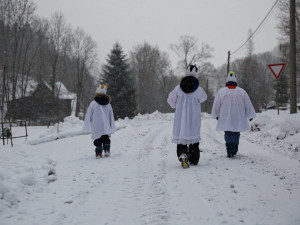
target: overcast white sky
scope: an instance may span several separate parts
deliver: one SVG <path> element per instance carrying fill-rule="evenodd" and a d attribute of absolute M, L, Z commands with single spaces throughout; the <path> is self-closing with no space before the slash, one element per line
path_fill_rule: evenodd
<path fill-rule="evenodd" d="M 214 57 L 210 60 L 216 67 L 226 62 L 228 50 L 233 51 L 239 47 L 246 41 L 250 27 L 254 31 L 259 24 L 274 4 L 275 0 L 34 0 L 38 5 L 37 13 L 42 17 L 49 18 L 54 12 L 59 11 L 63 13 L 67 21 L 74 29 L 78 26 L 82 28 L 97 42 L 100 62 L 101 64 L 105 62 L 105 58 L 110 51 L 114 43 L 117 41 L 121 44 L 125 52 L 128 53 L 134 45 L 141 44 L 146 41 L 152 45 L 156 45 L 163 51 L 168 52 L 174 67 L 178 59 L 169 47 L 171 43 L 176 44 L 181 35 L 189 35 L 197 37 L 199 41 L 199 47 L 203 41 L 214 48 Z M 256 35 L 254 39 L 255 53 L 258 53 L 274 49 L 278 41 L 279 34 L 277 28 L 276 10 Z M 242 51 L 237 57 L 243 57 L 246 51 Z"/>

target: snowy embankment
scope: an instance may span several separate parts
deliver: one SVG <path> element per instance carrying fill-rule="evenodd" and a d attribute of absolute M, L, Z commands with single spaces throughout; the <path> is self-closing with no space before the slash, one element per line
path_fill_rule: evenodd
<path fill-rule="evenodd" d="M 277 110 L 270 110 L 261 114 L 257 114 L 257 118 L 251 122 L 253 132 L 247 134 L 247 138 L 253 142 L 260 143 L 272 148 L 275 151 L 279 151 L 284 152 L 291 155 L 299 156 L 298 151 L 300 151 L 300 113 L 290 115 L 288 111 L 280 111 L 279 115 L 277 114 Z"/>
<path fill-rule="evenodd" d="M 74 116 L 69 116 L 64 119 L 64 122 L 56 124 L 50 128 L 46 131 L 39 135 L 39 137 L 35 139 L 28 142 L 29 144 L 34 145 L 40 144 L 60 139 L 70 137 L 86 134 L 88 134 L 82 131 L 83 121 Z M 126 126 L 122 120 L 119 120 L 121 121 L 116 123 L 116 129 L 118 130 L 125 127 Z"/>
<path fill-rule="evenodd" d="M 72 117 L 67 118 L 59 127 L 59 134 L 56 127 L 29 127 L 29 135 L 27 143 L 22 139 L 15 139 L 13 148 L 6 146 L 0 148 L 0 225 L 38 225 L 112 224 L 132 225 L 149 224 L 192 225 L 197 224 L 210 225 L 214 224 L 285 225 L 300 225 L 299 211 L 300 207 L 300 175 L 299 130 L 300 114 L 292 115 L 282 111 L 278 117 L 275 111 L 268 111 L 258 115 L 251 123 L 255 129 L 251 132 L 242 133 L 239 151 L 235 159 L 226 158 L 223 133 L 215 131 L 216 121 L 211 119 L 209 114 L 203 114 L 201 133 L 202 139 L 200 147 L 203 151 L 198 165 L 185 170 L 181 168 L 176 156 L 176 145 L 171 143 L 174 114 L 165 114 L 155 113 L 148 115 L 139 115 L 132 120 L 126 119 L 116 121 L 118 130 L 112 137 L 111 157 L 95 160 L 93 143 L 89 135 L 81 135 L 82 121 Z M 15 132 L 21 132 L 21 128 L 14 128 Z"/>

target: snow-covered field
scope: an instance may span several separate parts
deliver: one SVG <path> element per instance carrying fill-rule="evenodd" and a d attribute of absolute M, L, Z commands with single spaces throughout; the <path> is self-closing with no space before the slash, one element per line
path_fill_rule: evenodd
<path fill-rule="evenodd" d="M 118 131 L 112 136 L 111 157 L 96 160 L 90 135 L 81 133 L 82 122 L 72 117 L 67 118 L 65 123 L 60 124 L 58 135 L 56 127 L 29 127 L 29 139 L 14 139 L 14 147 L 0 146 L 0 225 L 9 225 L 142 225 L 146 224 L 161 225 L 198 225 L 240 224 L 255 225 L 300 225 L 300 113 L 291 116 L 284 110 L 278 117 L 275 111 L 268 111 L 258 115 L 252 122 L 255 131 L 242 133 L 238 156 L 232 160 L 226 157 L 223 132 L 215 132 L 216 121 L 211 119 L 209 115 L 204 113 L 201 131 L 202 139 L 199 147 L 203 150 L 199 164 L 183 170 L 176 156 L 176 145 L 171 143 L 174 114 L 165 114 L 155 113 L 148 115 L 140 115 L 132 120 L 125 119 L 116 122 Z M 21 134 L 25 128 L 13 128 L 14 135 Z"/>

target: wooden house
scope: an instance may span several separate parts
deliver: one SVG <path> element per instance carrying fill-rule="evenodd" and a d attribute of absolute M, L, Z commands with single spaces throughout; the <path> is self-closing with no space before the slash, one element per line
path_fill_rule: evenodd
<path fill-rule="evenodd" d="M 75 94 L 68 92 L 62 83 L 58 82 L 57 81 L 55 90 L 53 91 L 49 84 L 45 82 L 40 82 L 32 92 L 25 97 L 17 99 L 13 101 L 9 101 L 7 105 L 8 112 L 6 115 L 6 119 L 8 119 L 8 115 L 12 120 L 28 120 L 30 125 L 48 125 L 63 121 L 64 118 L 71 115 L 73 106 L 75 101 Z"/>

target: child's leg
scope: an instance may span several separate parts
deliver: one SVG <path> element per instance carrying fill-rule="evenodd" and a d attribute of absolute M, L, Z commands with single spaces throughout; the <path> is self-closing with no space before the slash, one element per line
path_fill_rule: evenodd
<path fill-rule="evenodd" d="M 229 131 L 225 131 L 225 135 L 224 135 L 226 143 L 225 146 L 226 144 L 226 148 L 228 157 L 231 157 L 229 158 L 233 157 L 235 149 L 235 147 L 233 143 L 233 134 L 234 132 Z"/>
<path fill-rule="evenodd" d="M 103 149 L 102 144 L 103 144 L 101 138 L 97 139 L 94 140 L 94 145 L 96 146 L 95 150 L 96 154 L 96 157 L 102 157 L 102 153 Z"/>
<path fill-rule="evenodd" d="M 234 136 L 233 140 L 234 148 L 234 153 L 233 153 L 235 156 L 238 151 L 238 148 L 240 136 L 240 132 L 234 132 L 233 136 Z"/>
<path fill-rule="evenodd" d="M 110 154 L 110 143 L 111 143 L 110 139 L 108 135 L 105 135 L 101 136 L 101 137 L 103 141 L 103 149 L 105 152 L 105 156 L 109 156 Z"/>
<path fill-rule="evenodd" d="M 188 149 L 187 145 L 179 144 L 177 146 L 177 152 L 178 160 L 180 161 L 183 168 L 188 168 L 189 166 L 188 154 L 187 147 Z"/>
<path fill-rule="evenodd" d="M 189 160 L 191 164 L 197 165 L 199 161 L 200 157 L 199 143 L 200 142 L 189 145 Z"/>
<path fill-rule="evenodd" d="M 240 133 L 241 132 L 237 132 L 225 131 L 225 136 L 226 146 L 228 157 L 232 157 L 237 153 L 238 149 Z"/>
<path fill-rule="evenodd" d="M 188 145 L 178 144 L 177 145 L 177 155 L 178 159 L 182 154 L 184 154 L 188 155 L 187 146 Z"/>

